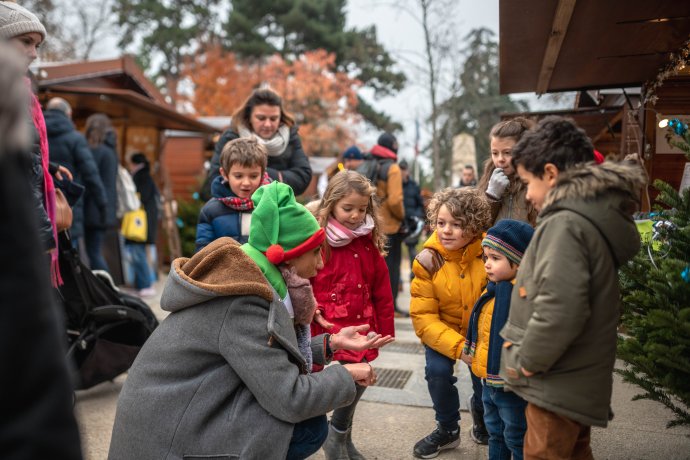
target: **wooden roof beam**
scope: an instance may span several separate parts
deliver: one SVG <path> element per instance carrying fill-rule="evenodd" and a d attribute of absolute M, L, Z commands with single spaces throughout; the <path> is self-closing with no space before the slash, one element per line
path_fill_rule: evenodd
<path fill-rule="evenodd" d="M 540 95 L 547 92 L 549 84 L 559 56 L 561 47 L 569 26 L 570 21 L 576 4 L 576 0 L 559 0 L 555 14 L 551 31 L 543 59 L 537 84 L 536 93 Z"/>

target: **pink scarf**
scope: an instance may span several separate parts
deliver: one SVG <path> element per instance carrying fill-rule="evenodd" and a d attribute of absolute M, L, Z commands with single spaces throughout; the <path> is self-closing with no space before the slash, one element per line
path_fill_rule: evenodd
<path fill-rule="evenodd" d="M 58 244 L 57 231 L 55 221 L 56 206 L 55 199 L 55 188 L 52 177 L 49 171 L 49 150 L 47 138 L 47 131 L 43 114 L 42 109 L 38 100 L 31 90 L 31 84 L 28 78 L 26 80 L 31 98 L 31 114 L 33 123 L 39 135 L 42 167 L 43 171 L 44 189 L 44 205 L 48 216 L 51 222 L 55 245 L 55 249 L 51 253 L 51 262 L 50 266 L 51 276 L 51 282 L 54 288 L 63 284 L 59 269 L 58 256 Z"/>
<path fill-rule="evenodd" d="M 354 230 L 352 230 L 339 223 L 333 216 L 329 217 L 325 230 L 328 243 L 332 247 L 340 247 L 345 246 L 350 243 L 353 239 L 370 234 L 374 227 L 374 220 L 368 213 L 364 222 Z"/>

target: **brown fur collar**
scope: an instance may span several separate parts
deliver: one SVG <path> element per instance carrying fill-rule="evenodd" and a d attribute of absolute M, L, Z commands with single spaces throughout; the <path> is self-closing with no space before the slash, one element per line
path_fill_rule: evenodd
<path fill-rule="evenodd" d="M 269 301 L 273 300 L 273 291 L 258 266 L 240 249 L 240 245 L 230 237 L 223 237 L 214 241 L 190 258 L 178 258 L 173 261 L 173 268 L 180 278 L 199 288 L 221 295 L 257 295 Z"/>
<path fill-rule="evenodd" d="M 560 173 L 557 184 L 547 195 L 543 204 L 543 209 L 561 200 L 572 198 L 585 199 L 592 199 L 600 195 L 614 191 L 626 193 L 634 200 L 639 200 L 639 194 L 646 181 L 646 175 L 640 164 L 629 162 L 611 162 L 607 161 L 600 165 L 590 164 L 570 169 Z"/>

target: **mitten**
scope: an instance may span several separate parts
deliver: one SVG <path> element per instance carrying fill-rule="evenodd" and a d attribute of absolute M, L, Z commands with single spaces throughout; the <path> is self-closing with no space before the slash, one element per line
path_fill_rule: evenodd
<path fill-rule="evenodd" d="M 496 168 L 493 172 L 490 178 L 486 192 L 486 195 L 495 200 L 500 200 L 503 194 L 507 188 L 510 182 L 508 178 L 504 172 L 502 168 Z"/>

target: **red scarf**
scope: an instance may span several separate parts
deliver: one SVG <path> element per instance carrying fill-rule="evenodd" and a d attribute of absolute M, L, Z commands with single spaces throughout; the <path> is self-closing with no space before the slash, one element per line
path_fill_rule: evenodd
<path fill-rule="evenodd" d="M 254 208 L 254 204 L 251 198 L 241 198 L 234 196 L 229 197 L 217 197 L 215 198 L 229 208 L 239 212 L 243 212 L 252 211 Z M 269 184 L 273 181 L 268 174 L 265 172 L 260 185 L 265 185 Z"/>
<path fill-rule="evenodd" d="M 39 135 L 42 167 L 43 171 L 44 191 L 44 206 L 51 223 L 55 244 L 55 248 L 51 253 L 51 262 L 50 266 L 51 276 L 51 282 L 54 288 L 63 284 L 59 269 L 58 256 L 58 245 L 57 230 L 55 220 L 56 207 L 55 198 L 55 188 L 52 177 L 49 171 L 49 151 L 46 126 L 41 106 L 37 98 L 31 90 L 31 84 L 28 78 L 26 80 L 31 98 L 31 114 L 33 123 Z"/>

